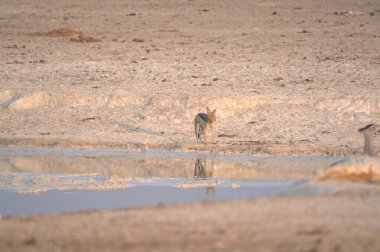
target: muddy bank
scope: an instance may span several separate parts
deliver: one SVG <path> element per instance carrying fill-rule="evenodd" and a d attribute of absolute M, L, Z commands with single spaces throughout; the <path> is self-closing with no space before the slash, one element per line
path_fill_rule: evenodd
<path fill-rule="evenodd" d="M 355 155 L 360 153 L 361 135 L 356 133 L 357 128 L 380 121 L 379 42 L 378 26 L 380 22 L 379 5 L 376 0 L 357 4 L 351 1 L 337 1 L 321 4 L 310 1 L 301 3 L 292 0 L 263 2 L 193 1 L 146 2 L 76 3 L 68 0 L 46 6 L 38 1 L 31 3 L 20 1 L 4 3 L 1 13 L 1 33 L 4 38 L 0 43 L 0 77 L 0 144 L 13 146 L 104 147 L 134 150 L 157 149 L 188 151 L 201 150 L 230 153 Z M 195 114 L 205 110 L 207 106 L 217 109 L 216 145 L 196 145 L 192 126 Z"/>
<path fill-rule="evenodd" d="M 378 97 L 349 96 L 325 98 L 321 97 L 234 97 L 214 98 L 181 96 L 177 97 L 156 95 L 148 97 L 129 96 L 126 94 L 112 95 L 80 93 L 49 93 L 43 92 L 29 94 L 13 93 L 3 100 L 2 121 L 7 122 L 1 126 L 0 144 L 7 146 L 38 146 L 84 148 L 115 148 L 131 150 L 158 150 L 197 151 L 202 150 L 226 153 L 279 154 L 309 154 L 352 155 L 361 153 L 362 143 L 362 136 L 356 130 L 369 122 L 377 122 L 380 117 L 380 101 Z M 217 126 L 215 132 L 215 143 L 206 146 L 195 142 L 193 122 L 194 116 L 200 111 L 204 111 L 206 106 L 217 108 Z"/>

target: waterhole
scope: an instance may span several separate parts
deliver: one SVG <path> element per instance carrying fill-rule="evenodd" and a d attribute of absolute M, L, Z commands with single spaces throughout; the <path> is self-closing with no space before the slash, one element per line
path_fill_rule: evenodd
<path fill-rule="evenodd" d="M 25 215 L 82 211 L 92 209 L 109 209 L 173 204 L 178 203 L 264 197 L 272 196 L 285 192 L 301 181 L 308 178 L 315 170 L 325 167 L 338 159 L 333 157 L 305 156 L 268 156 L 226 155 L 203 153 L 185 153 L 160 151 L 136 152 L 109 150 L 50 149 L 46 148 L 18 148 L 0 147 L 0 214 L 4 216 L 9 215 Z"/>

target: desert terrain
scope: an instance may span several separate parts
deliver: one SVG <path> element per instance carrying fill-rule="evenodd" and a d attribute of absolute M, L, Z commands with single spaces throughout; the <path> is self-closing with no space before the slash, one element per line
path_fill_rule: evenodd
<path fill-rule="evenodd" d="M 380 120 L 379 109 L 380 78 L 379 5 L 377 1 L 358 3 L 347 1 L 333 1 L 326 3 L 287 1 L 98 1 L 64 1 L 46 4 L 38 1 L 4 1 L 1 12 L 1 84 L 0 88 L 1 120 L 0 136 L 2 145 L 85 146 L 114 147 L 136 149 L 210 150 L 219 152 L 360 154 L 362 136 L 356 133 L 358 128 Z M 205 111 L 207 106 L 217 109 L 217 144 L 206 146 L 195 144 L 193 120 L 198 112 Z M 78 37 L 93 38 L 88 41 Z"/>
<path fill-rule="evenodd" d="M 4 0 L 0 9 L 0 145 L 8 147 L 28 147 L 110 149 L 134 151 L 156 150 L 265 156 L 270 155 L 309 155 L 354 157 L 363 153 L 363 136 L 356 130 L 370 123 L 380 123 L 380 2 L 376 0 L 359 1 L 349 0 L 318 1 L 272 0 L 145 0 L 78 1 Z M 251 200 L 188 204 L 124 210 L 24 217 L 4 217 L 0 219 L 0 251 L 113 251 L 117 250 L 150 251 L 215 251 L 376 251 L 380 250 L 380 189 L 377 183 L 327 182 L 310 182 L 313 186 L 329 188 L 328 193 L 315 195 L 290 195 Z M 206 112 L 206 106 L 217 110 L 217 123 L 214 142 L 206 145 L 195 141 L 193 121 L 197 112 Z M 380 136 L 375 139 L 378 148 Z"/>

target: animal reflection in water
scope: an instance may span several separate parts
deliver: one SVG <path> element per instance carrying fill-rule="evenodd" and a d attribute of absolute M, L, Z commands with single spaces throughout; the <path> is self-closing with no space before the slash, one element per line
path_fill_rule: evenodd
<path fill-rule="evenodd" d="M 202 178 L 206 179 L 212 177 L 213 173 L 213 160 L 211 159 L 197 158 L 195 162 L 194 174 L 194 178 L 198 179 Z M 215 186 L 207 186 L 206 189 L 206 194 L 213 193 L 215 192 Z"/>

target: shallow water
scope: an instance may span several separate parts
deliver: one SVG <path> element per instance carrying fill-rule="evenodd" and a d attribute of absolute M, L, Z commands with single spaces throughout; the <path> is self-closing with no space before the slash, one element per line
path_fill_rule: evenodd
<path fill-rule="evenodd" d="M 0 211 L 2 215 L 28 215 L 65 212 L 80 211 L 92 209 L 111 209 L 150 206 L 161 204 L 169 204 L 190 202 L 203 201 L 210 201 L 232 199 L 238 199 L 262 197 L 276 194 L 282 188 L 288 187 L 294 182 L 290 181 L 277 181 L 265 183 L 259 182 L 250 187 L 230 188 L 220 187 L 216 188 L 204 187 L 185 189 L 167 186 L 156 186 L 158 185 L 132 187 L 127 189 L 104 191 L 74 190 L 60 191 L 62 190 L 51 190 L 41 194 L 31 195 L 5 191 L 0 191 L 0 203 L 1 201 Z"/>
<path fill-rule="evenodd" d="M 191 202 L 195 201 L 252 198 L 269 196 L 282 193 L 290 188 L 300 180 L 308 178 L 312 172 L 339 159 L 337 158 L 312 156 L 308 157 L 290 157 L 280 156 L 256 157 L 240 155 L 213 155 L 202 153 L 183 153 L 158 151 L 150 152 L 132 152 L 108 150 L 87 150 L 32 148 L 16 148 L 0 147 L 0 215 L 9 215 L 54 213 L 92 209 L 107 209 Z"/>

